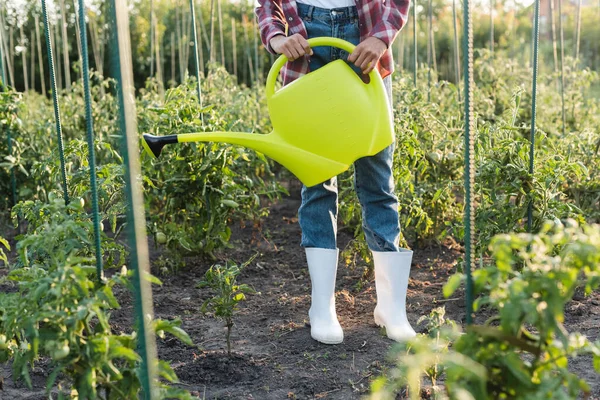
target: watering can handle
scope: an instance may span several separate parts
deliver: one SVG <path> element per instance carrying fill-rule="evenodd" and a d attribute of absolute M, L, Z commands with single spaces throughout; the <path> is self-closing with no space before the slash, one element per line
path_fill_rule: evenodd
<path fill-rule="evenodd" d="M 331 46 L 339 48 L 348 52 L 348 53 L 352 53 L 356 46 L 349 42 L 338 38 L 326 37 L 318 37 L 316 38 L 308 39 L 308 42 L 311 47 L 326 46 Z M 274 63 L 271 68 L 267 77 L 266 86 L 266 94 L 268 100 L 275 92 L 275 84 L 280 71 L 288 60 L 285 55 L 281 55 Z M 375 79 L 376 70 L 374 69 L 369 74 L 371 81 Z"/>

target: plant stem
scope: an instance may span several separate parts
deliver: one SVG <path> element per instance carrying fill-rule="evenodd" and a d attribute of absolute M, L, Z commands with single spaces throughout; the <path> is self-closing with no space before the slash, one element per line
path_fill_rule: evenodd
<path fill-rule="evenodd" d="M 230 339 L 233 322 L 231 318 L 228 318 L 227 321 L 227 332 L 226 339 L 227 345 L 228 355 L 231 356 L 231 344 Z"/>

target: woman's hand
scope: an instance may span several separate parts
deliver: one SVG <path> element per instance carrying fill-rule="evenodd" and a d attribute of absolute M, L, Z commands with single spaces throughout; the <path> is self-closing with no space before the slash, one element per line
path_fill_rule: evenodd
<path fill-rule="evenodd" d="M 305 55 L 310 55 L 314 54 L 307 41 L 301 34 L 295 34 L 288 37 L 281 35 L 274 36 L 270 41 L 270 45 L 273 50 L 279 54 L 285 55 L 289 61 L 293 61 Z"/>
<path fill-rule="evenodd" d="M 359 44 L 349 56 L 348 61 L 353 63 L 362 70 L 364 74 L 370 73 L 375 67 L 381 57 L 387 49 L 387 45 L 381 40 L 375 37 L 370 36 Z"/>

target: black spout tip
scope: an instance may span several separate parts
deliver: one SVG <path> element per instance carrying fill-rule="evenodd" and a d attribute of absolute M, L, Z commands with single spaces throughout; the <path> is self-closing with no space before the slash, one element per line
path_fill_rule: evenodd
<path fill-rule="evenodd" d="M 156 136 L 148 134 L 143 134 L 143 139 L 142 144 L 147 153 L 156 158 L 159 157 L 164 146 L 171 143 L 177 143 L 177 135 Z"/>

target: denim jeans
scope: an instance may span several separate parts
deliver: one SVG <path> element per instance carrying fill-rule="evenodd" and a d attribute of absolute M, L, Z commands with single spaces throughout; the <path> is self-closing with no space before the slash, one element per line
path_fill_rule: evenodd
<path fill-rule="evenodd" d="M 359 159 L 354 164 L 354 183 L 356 192 L 362 208 L 362 225 L 369 248 L 375 251 L 399 251 L 398 243 L 400 231 L 397 199 L 394 193 L 394 184 L 392 167 L 394 143 L 377 154 Z M 333 249 L 337 247 L 336 241 L 338 205 L 337 178 L 336 177 L 315 186 L 302 188 L 302 203 L 299 210 L 299 221 L 302 231 L 301 246 Z M 297 3 L 299 15 L 306 27 L 309 38 L 324 36 L 341 38 L 356 45 L 360 42 L 357 7 L 349 7 L 329 10 L 303 4 Z M 310 60 L 310 69 L 313 71 L 336 59 L 347 59 L 348 53 L 340 49 L 329 47 L 315 47 Z M 384 82 L 388 98 L 391 105 L 391 77 L 385 77 Z M 358 68 L 351 64 L 354 70 L 360 72 Z"/>

